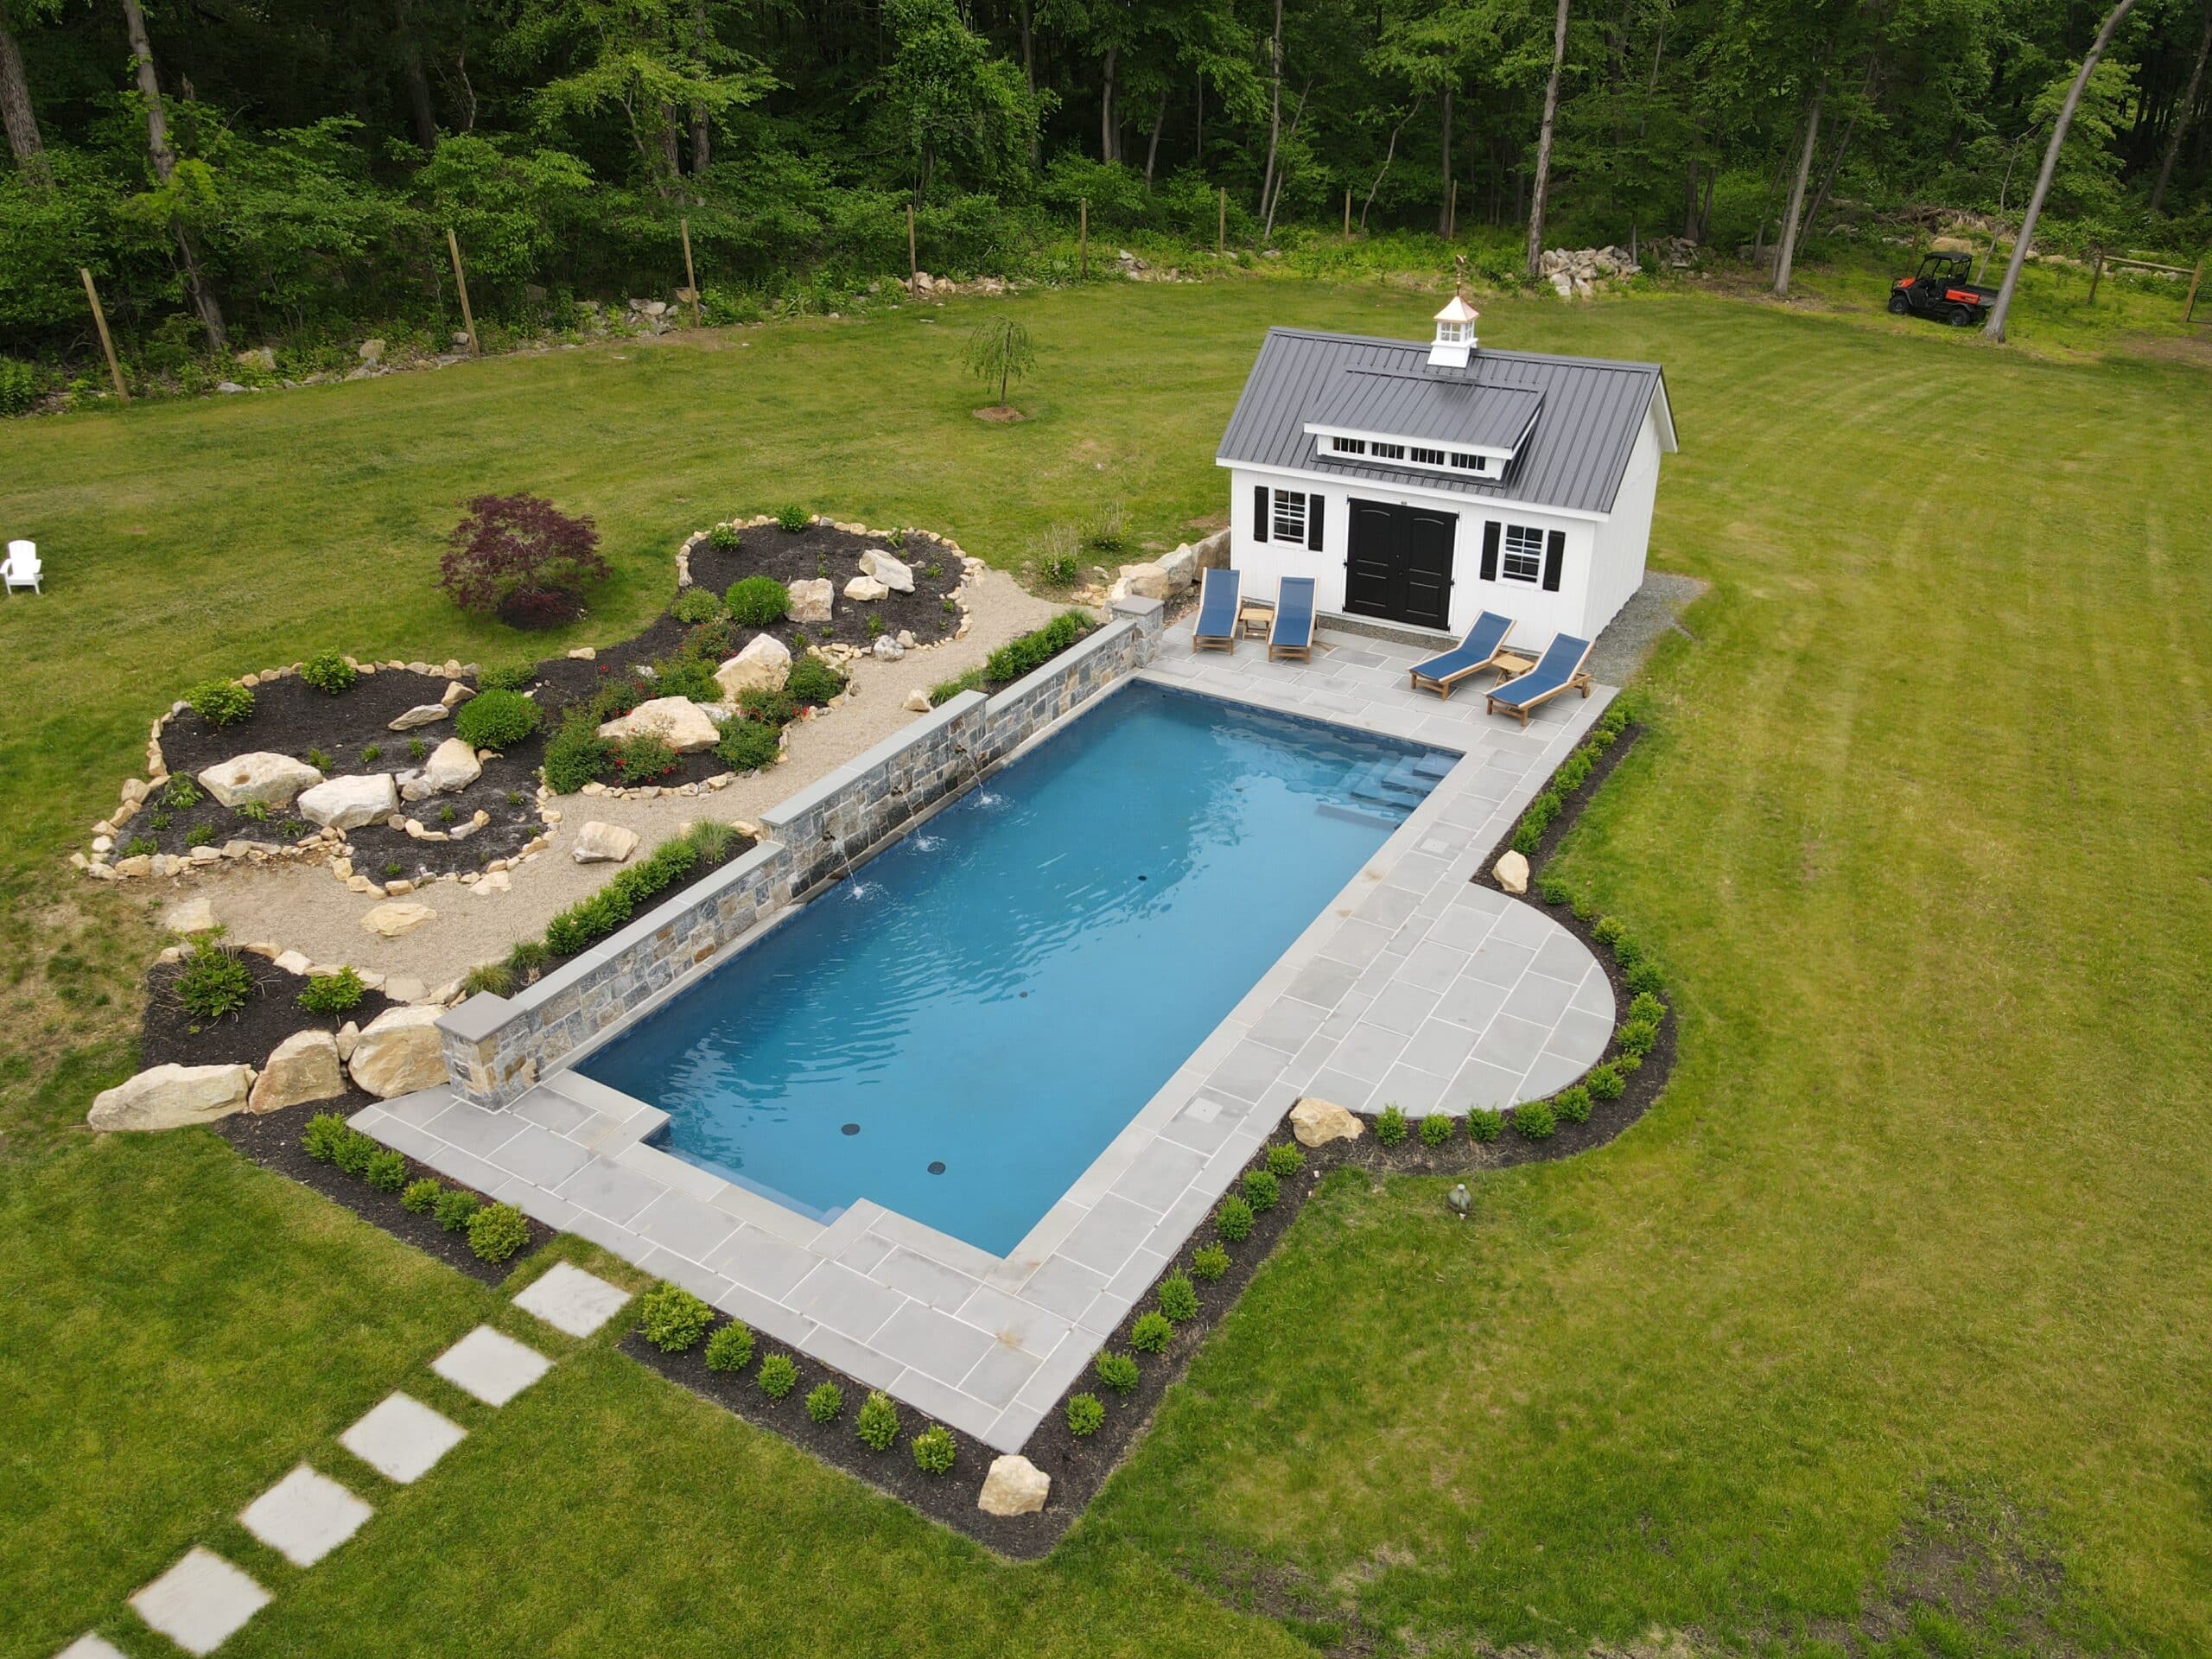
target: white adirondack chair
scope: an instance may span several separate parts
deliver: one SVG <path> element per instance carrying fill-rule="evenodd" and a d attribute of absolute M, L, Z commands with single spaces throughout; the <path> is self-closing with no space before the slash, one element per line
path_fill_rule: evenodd
<path fill-rule="evenodd" d="M 41 583 L 42 569 L 35 543 L 28 540 L 16 540 L 9 542 L 6 560 L 0 563 L 0 578 L 3 578 L 5 591 L 10 598 L 16 588 L 24 588 L 43 594 Z"/>

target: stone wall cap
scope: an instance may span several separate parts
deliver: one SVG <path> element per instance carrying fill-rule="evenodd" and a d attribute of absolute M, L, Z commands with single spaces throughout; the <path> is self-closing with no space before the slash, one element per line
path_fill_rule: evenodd
<path fill-rule="evenodd" d="M 1113 601 L 1110 608 L 1116 614 L 1135 618 L 1148 617 L 1164 611 L 1165 605 L 1163 601 L 1157 599 L 1127 596 Z"/>
<path fill-rule="evenodd" d="M 488 1039 L 517 1017 L 521 1010 L 514 1001 L 496 994 L 479 993 L 448 1012 L 437 1022 L 441 1031 L 467 1044 L 475 1044 Z"/>

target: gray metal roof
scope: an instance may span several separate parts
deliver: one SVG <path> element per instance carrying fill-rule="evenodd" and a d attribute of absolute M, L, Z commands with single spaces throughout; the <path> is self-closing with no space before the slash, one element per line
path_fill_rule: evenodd
<path fill-rule="evenodd" d="M 1354 369 L 1342 372 L 1325 385 L 1303 416 L 1304 423 L 1479 448 L 1514 451 L 1542 407 L 1542 393 L 1526 388 L 1485 385 L 1458 371 L 1414 375 Z"/>
<path fill-rule="evenodd" d="M 1430 369 L 1426 343 L 1277 328 L 1269 329 L 1217 453 L 1217 460 L 1593 512 L 1609 512 L 1653 397 L 1666 397 L 1659 365 L 1478 349 L 1465 370 Z M 1488 480 L 1322 454 L 1304 429 L 1307 423 L 1352 425 L 1313 412 L 1343 408 L 1364 395 L 1380 406 L 1444 409 L 1462 387 L 1478 394 L 1466 404 L 1471 415 L 1485 405 L 1481 392 L 1507 390 L 1540 397 L 1542 404 L 1516 458 L 1500 480 Z M 1671 450 L 1671 420 L 1662 420 L 1662 436 Z M 1406 381 L 1436 389 L 1408 393 Z"/>

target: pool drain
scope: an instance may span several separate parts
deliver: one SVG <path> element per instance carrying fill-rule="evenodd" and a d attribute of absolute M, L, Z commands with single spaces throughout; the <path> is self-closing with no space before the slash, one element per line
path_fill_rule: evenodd
<path fill-rule="evenodd" d="M 842 1132 L 844 1135 L 850 1136 L 856 1135 L 860 1131 L 860 1127 L 857 1122 L 847 1122 L 842 1126 Z"/>
<path fill-rule="evenodd" d="M 928 1166 L 928 1173 L 937 1175 L 945 1173 L 947 1165 L 942 1160 L 933 1160 Z"/>

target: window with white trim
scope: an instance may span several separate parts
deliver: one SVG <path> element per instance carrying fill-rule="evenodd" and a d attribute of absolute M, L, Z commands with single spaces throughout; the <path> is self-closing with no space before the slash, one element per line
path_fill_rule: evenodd
<path fill-rule="evenodd" d="M 1464 452 L 1451 452 L 1449 464 L 1453 468 L 1478 474 L 1486 472 L 1488 466 L 1487 459 L 1482 455 Z"/>
<path fill-rule="evenodd" d="M 1368 442 L 1364 439 L 1338 435 L 1331 437 L 1332 452 L 1340 454 L 1364 454 L 1368 449 Z"/>
<path fill-rule="evenodd" d="M 1282 490 L 1273 492 L 1270 530 L 1271 538 L 1277 541 L 1301 543 L 1306 540 L 1309 498 L 1305 493 Z"/>
<path fill-rule="evenodd" d="M 1534 584 L 1541 582 L 1546 536 L 1541 529 L 1529 526 L 1508 524 L 1503 530 L 1500 569 L 1500 578 Z"/>
<path fill-rule="evenodd" d="M 1409 458 L 1415 463 L 1434 467 L 1445 466 L 1445 452 L 1440 448 L 1417 447 L 1411 448 Z"/>
<path fill-rule="evenodd" d="M 1379 459 L 1401 460 L 1405 459 L 1406 450 L 1404 444 L 1378 441 L 1372 442 L 1371 451 L 1374 456 Z"/>

